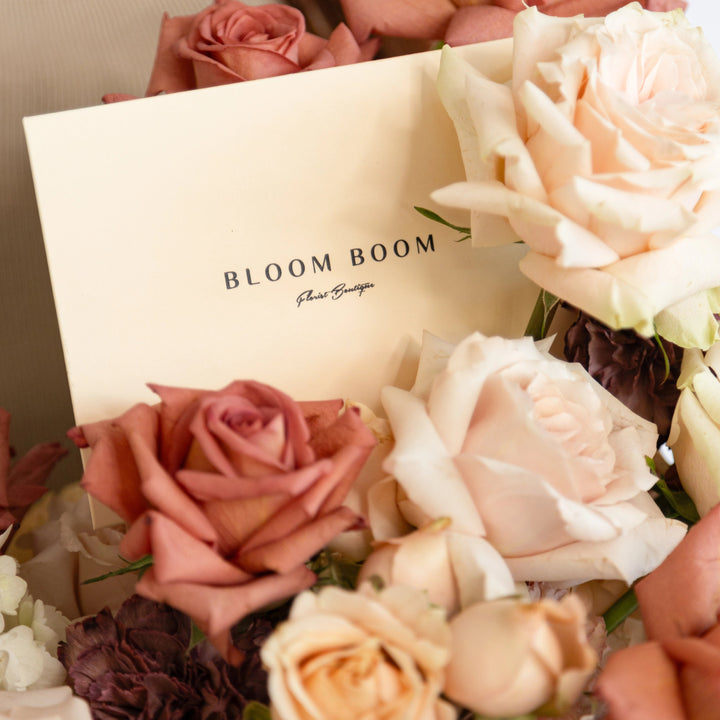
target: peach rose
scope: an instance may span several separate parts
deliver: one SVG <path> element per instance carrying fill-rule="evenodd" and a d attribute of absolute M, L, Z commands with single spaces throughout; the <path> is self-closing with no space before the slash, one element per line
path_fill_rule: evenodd
<path fill-rule="evenodd" d="M 366 583 L 356 593 L 328 586 L 316 594 L 305 592 L 295 599 L 288 621 L 278 626 L 261 650 L 261 657 L 269 672 L 268 685 L 273 720 L 336 720 L 349 717 L 380 718 L 387 720 L 450 720 L 456 716 L 455 710 L 439 698 L 444 682 L 443 670 L 449 659 L 450 632 L 443 611 L 430 605 L 424 593 L 408 587 L 389 587 L 377 593 Z"/>
<path fill-rule="evenodd" d="M 660 567 L 637 584 L 636 593 L 649 642 L 618 651 L 611 655 L 597 682 L 596 692 L 608 705 L 607 720 L 643 720 L 656 717 L 668 720 L 702 720 L 716 717 L 720 706 L 720 625 L 718 619 L 720 610 L 720 509 L 718 505 L 690 529 L 687 536 Z"/>
<path fill-rule="evenodd" d="M 655 482 L 644 457 L 655 455 L 656 427 L 630 411 L 590 377 L 580 365 L 558 361 L 529 338 L 512 340 L 475 334 L 462 341 L 443 361 L 430 337 L 423 345 L 418 379 L 412 392 L 387 386 L 381 396 L 395 436 L 395 445 L 383 467 L 396 478 L 406 497 L 401 509 L 406 518 L 411 510 L 415 523 L 436 517 L 451 517 L 453 531 L 485 537 L 504 558 L 516 581 L 554 581 L 574 584 L 593 579 L 620 579 L 629 583 L 655 568 L 685 535 L 685 524 L 665 518 L 647 493 Z"/>
<path fill-rule="evenodd" d="M 339 25 L 327 40 L 305 31 L 305 18 L 298 9 L 281 4 L 250 6 L 236 0 L 217 0 L 214 4 L 194 16 L 164 17 L 154 66 L 146 95 L 150 96 L 163 92 L 168 93 L 293 73 L 300 71 L 343 65 L 371 59 L 377 50 L 377 42 L 369 41 L 359 45 L 345 24 Z"/>
<path fill-rule="evenodd" d="M 461 45 L 507 37 L 511 36 L 515 15 L 527 6 L 522 0 L 340 0 L 351 29 L 358 38 L 365 39 L 373 33 L 386 36 L 425 39 L 443 39 L 451 45 Z M 602 16 L 623 6 L 627 0 L 531 0 L 526 4 L 535 6 L 545 14 L 565 17 L 581 14 L 591 17 Z M 643 0 L 642 5 L 651 10 L 670 10 L 688 4 L 682 0 Z"/>
<path fill-rule="evenodd" d="M 453 532 L 449 518 L 441 518 L 420 529 L 405 535 L 376 543 L 375 548 L 363 564 L 358 577 L 358 583 L 377 577 L 386 585 L 408 585 L 426 591 L 431 602 L 446 609 L 449 618 L 461 609 L 477 602 L 513 595 L 517 592 L 512 576 L 502 558 L 488 542 L 477 536 Z"/>
<path fill-rule="evenodd" d="M 699 349 L 687 349 L 684 354 L 678 383 L 681 393 L 675 408 L 668 443 L 672 450 L 682 485 L 693 500 L 701 517 L 720 501 L 720 380 L 720 343 L 716 343 L 704 355 Z"/>
<path fill-rule="evenodd" d="M 530 603 L 517 599 L 504 599 L 473 604 L 449 621 L 452 634 L 451 659 L 446 670 L 445 695 L 454 702 L 484 716 L 495 717 L 513 717 L 536 711 L 543 713 L 561 714 L 570 708 L 583 690 L 595 667 L 598 659 L 585 634 L 586 614 L 582 602 L 569 594 L 560 601 L 546 600 Z"/>
<path fill-rule="evenodd" d="M 520 237 L 531 249 L 519 264 L 522 272 L 545 289 L 614 328 L 632 328 L 649 337 L 657 331 L 678 345 L 708 347 L 719 335 L 713 315 L 720 310 L 720 240 L 710 233 L 720 220 L 720 192 L 715 169 L 720 161 L 720 65 L 701 29 L 690 27 L 682 12 L 652 13 L 633 3 L 602 19 L 547 17 L 532 7 L 516 16 L 511 86 L 493 82 L 445 48 L 439 83 L 441 95 L 458 129 L 468 180 L 439 190 L 433 196 L 440 203 L 473 210 L 473 241 L 482 246 Z M 482 226 L 487 213 L 507 219 L 516 234 L 489 232 Z"/>
<path fill-rule="evenodd" d="M 150 599 L 167 603 L 190 615 L 223 653 L 232 658 L 228 631 L 239 619 L 262 606 L 289 597 L 314 583 L 315 575 L 303 563 L 336 535 L 358 523 L 358 517 L 341 503 L 376 441 L 353 408 L 339 415 L 342 401 L 297 403 L 282 392 L 261 383 L 237 380 L 218 392 L 151 386 L 163 402 L 153 407 L 140 403 L 116 419 L 84 425 L 70 433 L 78 445 L 93 448 L 82 482 L 87 491 L 116 512 L 131 525 L 120 545 L 120 553 L 131 561 L 152 553 L 153 565 L 140 578 L 135 591 Z"/>

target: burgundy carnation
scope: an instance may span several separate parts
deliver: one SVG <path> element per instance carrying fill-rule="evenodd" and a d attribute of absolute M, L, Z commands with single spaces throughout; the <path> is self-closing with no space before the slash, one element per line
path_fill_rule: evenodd
<path fill-rule="evenodd" d="M 565 356 L 568 361 L 580 363 L 595 380 L 637 414 L 657 425 L 661 443 L 665 441 L 669 432 L 673 411 L 679 395 L 676 385 L 682 358 L 682 349 L 666 340 L 661 340 L 664 352 L 660 348 L 656 340 L 639 336 L 633 330 L 613 330 L 582 312 L 565 336 Z"/>
<path fill-rule="evenodd" d="M 75 693 L 89 702 L 95 720 L 142 719 L 178 720 L 189 717 L 203 719 L 215 717 L 239 720 L 249 700 L 267 702 L 266 677 L 258 658 L 259 647 L 270 630 L 270 622 L 250 621 L 238 644 L 246 659 L 238 668 L 226 663 L 209 643 L 204 641 L 191 650 L 191 622 L 188 616 L 168 606 L 134 595 L 124 603 L 114 618 L 108 609 L 68 627 L 66 642 L 60 644 L 58 655 L 68 673 L 68 681 Z"/>

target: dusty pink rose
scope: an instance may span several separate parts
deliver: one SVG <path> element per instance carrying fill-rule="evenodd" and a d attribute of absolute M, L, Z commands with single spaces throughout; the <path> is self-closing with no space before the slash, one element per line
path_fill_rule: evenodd
<path fill-rule="evenodd" d="M 236 0 L 219 0 L 214 4 L 193 16 L 164 17 L 154 66 L 146 96 L 219 85 L 353 63 L 371 59 L 377 50 L 377 41 L 370 41 L 358 44 L 348 27 L 340 23 L 327 40 L 306 31 L 304 15 L 295 8 L 280 4 L 249 6 Z"/>
<path fill-rule="evenodd" d="M 190 615 L 223 653 L 230 657 L 229 630 L 239 619 L 265 605 L 290 596 L 311 585 L 316 577 L 303 563 L 336 535 L 358 524 L 358 515 L 341 505 L 348 490 L 376 441 L 353 408 L 341 413 L 342 401 L 298 402 L 268 385 L 237 380 L 218 392 L 151 386 L 163 402 L 153 407 L 140 403 L 118 418 L 85 425 L 70 432 L 77 443 L 93 449 L 82 483 L 94 497 L 117 512 L 131 526 L 120 546 L 121 555 L 133 560 L 152 553 L 154 564 L 139 580 L 135 590 L 149 599 L 167 603 Z"/>
<path fill-rule="evenodd" d="M 619 579 L 629 583 L 655 569 L 684 536 L 686 525 L 664 517 L 647 492 L 656 483 L 644 459 L 656 453 L 656 427 L 636 415 L 594 381 L 580 365 L 561 362 L 529 337 L 512 340 L 475 333 L 452 348 L 427 335 L 424 341 L 413 391 L 387 386 L 381 396 L 393 430 L 395 446 L 382 465 L 401 487 L 406 499 L 397 503 L 401 514 L 415 526 L 439 516 L 451 518 L 453 531 L 483 537 L 501 554 L 516 581 L 542 581 L 575 584 L 595 579 Z"/>
<path fill-rule="evenodd" d="M 720 706 L 720 626 L 718 619 L 720 602 L 720 506 L 716 506 L 691 530 L 683 541 L 658 569 L 638 583 L 636 590 L 648 642 L 619 651 L 611 655 L 597 683 L 597 693 L 609 706 L 608 720 L 643 720 L 657 717 L 666 720 L 702 720 L 716 717 Z"/>
<path fill-rule="evenodd" d="M 512 36 L 514 16 L 526 6 L 522 0 L 341 0 L 350 27 L 359 39 L 364 39 L 373 34 L 395 37 L 441 39 L 452 45 L 462 45 Z M 526 5 L 535 6 L 544 14 L 567 17 L 582 14 L 588 17 L 604 16 L 627 4 L 627 0 L 529 0 Z M 687 3 L 683 0 L 643 0 L 642 6 L 650 10 L 668 10 L 685 7 Z"/>
<path fill-rule="evenodd" d="M 45 482 L 50 472 L 59 459 L 67 452 L 57 443 L 47 443 L 34 446 L 28 453 L 11 465 L 11 451 L 9 440 L 10 414 L 0 407 L 0 531 L 7 529 L 10 525 L 19 523 L 30 505 L 42 496 L 46 491 Z"/>

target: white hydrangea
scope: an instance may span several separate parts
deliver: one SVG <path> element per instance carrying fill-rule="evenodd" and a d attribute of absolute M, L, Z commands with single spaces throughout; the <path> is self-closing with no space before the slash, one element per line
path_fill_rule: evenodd
<path fill-rule="evenodd" d="M 27 583 L 17 575 L 18 565 L 15 559 L 6 555 L 0 555 L 0 690 L 11 691 L 21 691 L 55 687 L 64 683 L 65 670 L 57 658 L 57 644 L 65 638 L 65 629 L 70 622 L 52 606 L 47 606 L 40 600 L 34 600 L 27 592 Z M 9 533 L 9 528 L 0 538 L 0 548 L 4 543 Z"/>

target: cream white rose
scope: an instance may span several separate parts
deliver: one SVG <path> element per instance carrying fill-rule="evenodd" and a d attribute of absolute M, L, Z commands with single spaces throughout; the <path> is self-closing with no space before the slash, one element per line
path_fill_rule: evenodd
<path fill-rule="evenodd" d="M 440 518 L 414 532 L 377 543 L 375 549 L 364 562 L 358 578 L 358 583 L 377 577 L 386 585 L 408 585 L 426 591 L 431 602 L 446 609 L 449 618 L 462 608 L 481 601 L 515 595 L 516 587 L 509 569 L 497 551 L 483 538 L 453 531 L 449 518 Z"/>
<path fill-rule="evenodd" d="M 436 358 L 430 363 L 423 362 L 414 392 L 388 386 L 381 396 L 394 432 L 395 445 L 383 466 L 400 484 L 416 518 L 451 517 L 453 531 L 485 537 L 504 558 L 516 581 L 551 581 L 575 584 L 592 579 L 620 579 L 628 583 L 654 569 L 684 536 L 686 525 L 665 518 L 647 493 L 656 480 L 647 467 L 645 457 L 654 455 L 657 435 L 654 425 L 639 417 L 596 383 L 580 365 L 559 361 L 528 338 L 510 340 L 473 334 L 460 343 L 443 363 L 438 361 L 432 338 L 427 338 L 421 354 Z"/>
<path fill-rule="evenodd" d="M 631 328 L 651 336 L 655 327 L 669 339 L 685 346 L 708 347 L 719 335 L 712 314 L 720 309 L 720 240 L 710 233 L 720 222 L 720 63 L 700 29 L 691 27 L 680 10 L 655 14 L 633 3 L 603 18 L 549 17 L 530 7 L 515 20 L 511 84 L 495 83 L 445 48 L 438 87 L 459 134 L 468 181 L 435 192 L 437 202 L 473 210 L 473 243 L 495 245 L 504 235 L 483 221 L 486 213 L 505 217 L 530 250 L 520 263 L 521 270 L 537 284 L 614 328 Z"/>
<path fill-rule="evenodd" d="M 93 528 L 87 493 L 77 483 L 65 487 L 58 493 L 47 493 L 26 515 L 9 551 L 21 560 L 20 574 L 27 581 L 29 592 L 58 608 L 66 616 L 74 619 L 84 615 L 95 614 L 106 606 L 115 612 L 134 591 L 136 576 L 132 573 L 108 578 L 100 582 L 83 584 L 87 581 L 125 566 L 120 554 L 119 545 L 125 533 L 118 527 Z"/>
<path fill-rule="evenodd" d="M 62 686 L 40 690 L 16 691 L 0 692 L 0 720 L 91 720 L 91 714 L 89 706 L 84 700 L 73 696 L 71 689 L 67 686 Z"/>
<path fill-rule="evenodd" d="M 442 610 L 429 604 L 425 593 L 408 587 L 389 587 L 378 593 L 368 583 L 355 592 L 327 586 L 318 593 L 304 592 L 295 599 L 288 621 L 279 625 L 261 649 L 261 657 L 269 672 L 268 685 L 272 716 L 276 720 L 338 720 L 363 717 L 390 720 L 449 720 L 455 717 L 454 708 L 439 699 L 444 679 L 443 670 L 449 659 L 450 632 Z"/>
<path fill-rule="evenodd" d="M 484 716 L 497 717 L 515 717 L 540 709 L 546 713 L 560 714 L 567 711 L 583 690 L 597 663 L 597 657 L 585 635 L 586 616 L 583 604 L 574 596 L 567 596 L 560 601 L 547 600 L 531 603 L 516 599 L 506 599 L 472 605 L 451 620 L 452 642 L 451 660 L 447 668 L 445 693 L 454 702 Z"/>
<path fill-rule="evenodd" d="M 704 354 L 698 349 L 689 349 L 685 351 L 678 384 L 681 392 L 673 417 L 668 443 L 672 450 L 682 485 L 696 504 L 699 514 L 703 516 L 720 501 L 720 380 L 720 342 Z"/>

